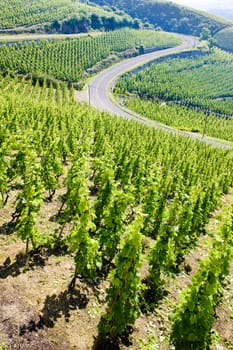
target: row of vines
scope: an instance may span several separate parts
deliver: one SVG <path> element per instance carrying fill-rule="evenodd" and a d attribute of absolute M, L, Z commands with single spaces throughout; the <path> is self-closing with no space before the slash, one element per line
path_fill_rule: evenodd
<path fill-rule="evenodd" d="M 155 121 L 178 129 L 207 135 L 216 138 L 233 142 L 233 123 L 232 118 L 221 118 L 208 112 L 204 113 L 203 111 L 196 111 L 186 106 L 182 106 L 170 103 L 166 103 L 161 101 L 146 100 L 138 98 L 134 96 L 134 97 L 124 97 L 124 103 L 126 107 L 145 117 Z"/>
<path fill-rule="evenodd" d="M 215 237 L 213 245 L 207 257 L 200 261 L 199 271 L 193 277 L 190 285 L 181 292 L 179 304 L 175 308 L 171 316 L 172 324 L 172 329 L 171 340 L 176 349 L 207 349 L 211 341 L 211 330 L 213 326 L 215 318 L 216 308 L 220 301 L 224 293 L 224 288 L 226 285 L 226 278 L 229 274 L 230 270 L 230 265 L 233 258 L 233 239 L 232 235 L 233 229 L 233 208 L 232 206 L 224 223 Z"/>
<path fill-rule="evenodd" d="M 6 75 L 4 78 L 1 76 L 0 88 L 2 92 L 2 96 L 15 94 L 18 96 L 29 98 L 33 98 L 34 101 L 45 101 L 49 103 L 55 103 L 59 105 L 70 102 L 70 101 L 75 102 L 75 91 L 72 86 L 69 90 L 66 84 L 56 82 L 55 88 L 53 82 L 44 78 L 40 80 L 34 80 L 29 77 L 23 77 Z"/>
<path fill-rule="evenodd" d="M 63 40 L 59 39 L 52 41 L 42 41 L 38 43 L 32 42 L 26 42 L 9 46 L 5 45 L 0 47 L 0 69 L 7 71 L 13 71 L 20 74 L 35 73 L 45 74 L 60 80 L 75 82 L 82 78 L 85 70 L 92 67 L 98 62 L 109 56 L 112 52 L 120 52 L 128 49 L 142 46 L 147 47 L 153 47 L 157 48 L 174 46 L 180 43 L 180 39 L 171 34 L 145 30 L 141 31 L 131 30 L 120 30 L 96 36 L 87 35 L 86 37 Z"/>
<path fill-rule="evenodd" d="M 1 0 L 0 3 L 1 8 L 0 21 L 0 28 L 9 28 L 21 25 L 30 25 L 44 22 L 48 22 L 56 18 L 58 19 L 63 18 L 75 11 L 75 5 L 69 0 L 57 0 L 47 1 L 43 0 L 35 1 L 9 0 L 3 1 Z"/>
<path fill-rule="evenodd" d="M 136 93 L 142 98 L 147 98 L 152 99 L 159 98 L 168 101 L 173 101 L 177 103 L 186 105 L 190 107 L 202 109 L 206 111 L 211 111 L 219 115 L 230 117 L 232 114 L 233 101 L 232 86 L 232 72 L 233 58 L 232 54 L 216 49 L 211 54 L 198 57 L 191 55 L 185 58 L 170 58 L 161 62 L 158 62 L 138 73 L 125 75 L 118 83 L 116 88 L 116 92 L 125 93 L 125 92 Z"/>
<path fill-rule="evenodd" d="M 80 276 L 90 281 L 108 277 L 110 284 L 107 294 L 106 307 L 99 324 L 99 337 L 112 338 L 122 335 L 131 326 L 140 315 L 142 303 L 147 310 L 153 308 L 157 296 L 162 293 L 166 279 L 173 275 L 183 258 L 203 233 L 204 224 L 209 220 L 209 215 L 218 205 L 220 196 L 233 185 L 233 160 L 231 152 L 212 148 L 204 144 L 165 133 L 112 117 L 105 113 L 100 113 L 85 106 L 76 104 L 73 99 L 73 91 L 69 92 L 63 87 L 56 92 L 50 87 L 33 86 L 31 82 L 12 82 L 7 77 L 1 80 L 0 113 L 0 196 L 1 210 L 7 205 L 9 197 L 13 197 L 14 205 L 11 221 L 15 232 L 26 244 L 26 251 L 43 246 L 55 249 L 65 244 L 74 258 L 75 274 L 69 286 L 70 291 L 75 287 L 76 278 Z M 57 226 L 53 231 L 44 230 L 38 225 L 42 207 L 52 200 L 61 187 L 64 193 L 60 198 L 55 219 Z M 220 259 L 222 263 L 215 275 L 215 279 L 221 279 L 226 273 L 230 255 L 226 253 L 230 243 L 228 225 L 223 234 L 227 245 L 216 244 L 210 259 Z M 173 340 L 174 344 L 179 344 L 176 331 L 182 310 L 175 311 Z M 142 277 L 139 267 L 146 261 L 148 265 L 147 275 Z M 62 104 L 58 103 L 54 95 L 62 96 Z M 145 238 L 150 243 L 145 247 Z M 207 267 L 214 263 L 205 262 Z M 24 93 L 17 94 L 24 87 Z M 203 348 L 208 343 L 205 339 Z M 207 304 L 206 312 L 210 311 Z"/>
<path fill-rule="evenodd" d="M 84 3 L 79 1 L 65 0 L 53 0 L 47 1 L 43 0 L 35 1 L 25 0 L 27 1 L 17 0 L 5 1 L 1 0 L 0 5 L 2 10 L 0 16 L 0 30 L 15 29 L 21 26 L 34 26 L 54 22 L 58 24 L 57 21 L 61 21 L 72 18 L 80 21 L 84 20 L 90 24 L 91 18 L 99 19 L 104 21 L 110 19 L 110 21 L 116 22 L 120 26 L 124 24 L 132 25 L 133 23 L 132 19 L 121 11 L 115 12 L 108 8 L 104 8 L 91 3 Z M 95 25 L 97 24 L 97 28 L 101 29 L 100 23 L 95 22 L 92 29 L 96 29 Z M 88 28 L 83 27 L 84 31 Z M 80 31 L 80 27 L 78 31 Z"/>

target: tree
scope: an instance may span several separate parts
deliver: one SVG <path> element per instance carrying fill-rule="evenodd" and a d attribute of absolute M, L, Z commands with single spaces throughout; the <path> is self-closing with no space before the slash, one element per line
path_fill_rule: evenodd
<path fill-rule="evenodd" d="M 211 33 L 209 29 L 210 28 L 205 27 L 204 26 L 200 35 L 200 40 L 207 40 L 211 37 Z"/>
<path fill-rule="evenodd" d="M 56 19 L 51 23 L 51 28 L 55 30 L 56 32 L 60 32 L 61 28 L 61 22 Z"/>
<path fill-rule="evenodd" d="M 93 29 L 97 29 L 101 28 L 103 24 L 100 16 L 94 13 L 92 14 L 91 15 L 91 26 Z"/>
<path fill-rule="evenodd" d="M 209 37 L 208 39 L 208 43 L 209 51 L 212 51 L 213 47 L 216 45 L 216 41 L 213 37 Z"/>
<path fill-rule="evenodd" d="M 135 18 L 133 22 L 133 28 L 136 29 L 140 29 L 140 20 L 137 18 Z"/>

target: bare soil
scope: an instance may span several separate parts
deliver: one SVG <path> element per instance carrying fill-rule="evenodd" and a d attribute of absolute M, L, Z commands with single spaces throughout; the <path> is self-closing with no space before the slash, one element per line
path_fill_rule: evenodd
<path fill-rule="evenodd" d="M 33 350 L 86 350 L 97 349 L 101 350 L 116 349 L 124 350 L 129 349 L 139 350 L 148 349 L 173 349 L 169 342 L 169 331 L 171 327 L 169 319 L 169 314 L 178 301 L 180 291 L 187 286 L 198 269 L 199 261 L 205 257 L 211 247 L 212 237 L 216 231 L 226 208 L 233 199 L 233 191 L 222 198 L 222 206 L 213 213 L 209 223 L 206 228 L 207 234 L 199 239 L 197 245 L 186 257 L 180 269 L 180 273 L 167 281 L 166 290 L 167 292 L 159 302 L 157 308 L 151 314 L 142 314 L 138 319 L 129 337 L 123 338 L 118 342 L 106 343 L 99 343 L 97 348 L 98 324 L 105 307 L 105 300 L 108 281 L 100 278 L 92 284 L 78 277 L 74 291 L 68 293 L 68 287 L 74 272 L 74 266 L 73 257 L 68 254 L 65 248 L 60 250 L 40 249 L 34 254 L 29 256 L 28 265 L 25 266 L 25 244 L 18 239 L 14 232 L 14 226 L 9 225 L 13 211 L 13 203 L 18 190 L 11 193 L 7 206 L 0 211 L 0 318 L 0 349 Z M 233 266 L 232 264 L 228 283 L 224 290 L 223 298 L 217 309 L 215 328 L 218 335 L 218 339 L 211 349 L 215 350 L 233 349 Z M 55 230 L 59 228 L 55 218 L 61 204 L 60 199 L 65 190 L 61 188 L 51 202 L 45 202 L 42 207 L 38 224 L 41 230 Z M 144 263 L 141 272 L 144 277 L 147 273 L 148 267 Z"/>

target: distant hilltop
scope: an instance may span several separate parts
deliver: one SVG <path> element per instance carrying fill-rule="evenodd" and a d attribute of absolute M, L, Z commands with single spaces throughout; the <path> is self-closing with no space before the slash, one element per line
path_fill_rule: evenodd
<path fill-rule="evenodd" d="M 208 12 L 210 12 L 214 14 L 225 18 L 231 20 L 233 20 L 233 8 L 229 9 L 216 8 L 214 9 L 208 9 Z"/>

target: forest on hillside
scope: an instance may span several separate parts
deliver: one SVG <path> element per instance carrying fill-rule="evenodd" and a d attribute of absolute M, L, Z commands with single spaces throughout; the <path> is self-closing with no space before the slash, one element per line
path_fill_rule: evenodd
<path fill-rule="evenodd" d="M 93 2 L 99 5 L 106 5 L 120 9 L 124 11 L 134 18 L 139 18 L 145 24 L 149 26 L 152 25 L 156 28 L 161 28 L 166 31 L 181 32 L 179 33 L 199 35 L 204 27 L 209 28 L 212 34 L 213 34 L 230 24 L 223 19 L 209 14 L 186 7 L 180 6 L 169 1 L 141 0 L 93 0 Z"/>

